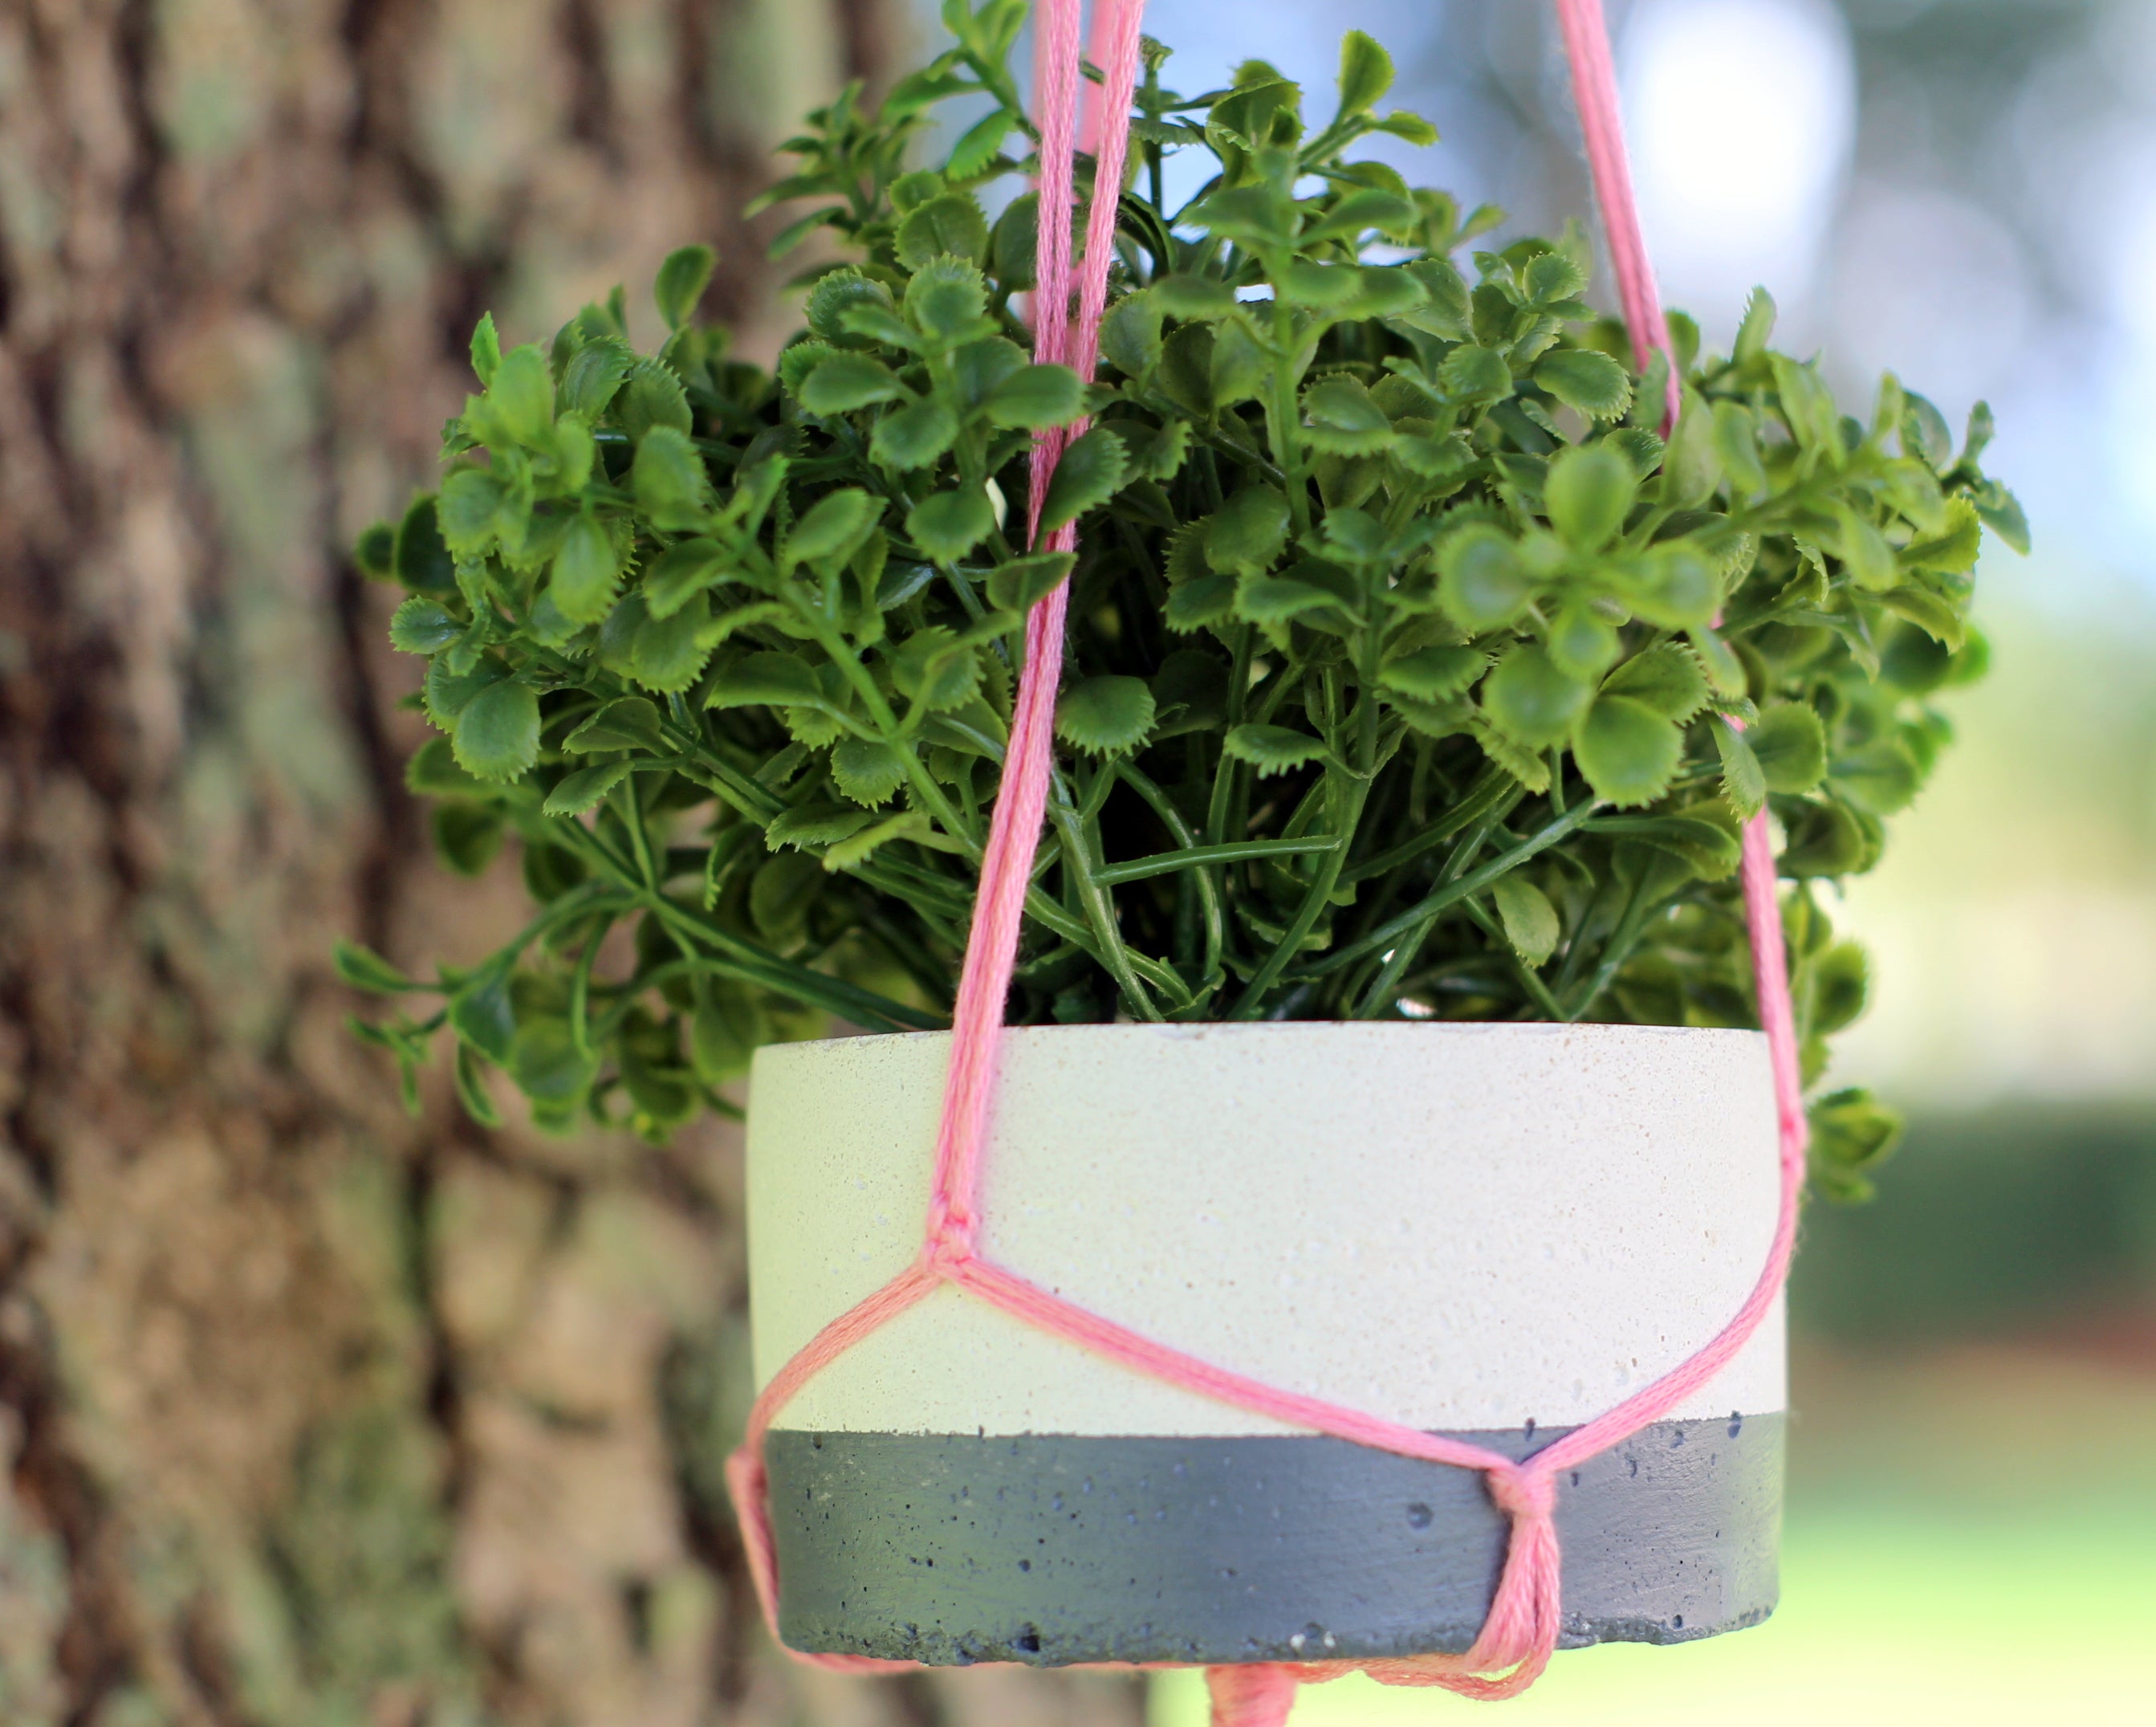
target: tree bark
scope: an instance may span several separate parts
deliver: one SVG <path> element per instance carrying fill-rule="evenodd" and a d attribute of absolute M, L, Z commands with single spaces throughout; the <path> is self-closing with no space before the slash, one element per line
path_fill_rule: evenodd
<path fill-rule="evenodd" d="M 350 1038 L 327 951 L 346 933 L 411 963 L 475 957 L 511 928 L 521 899 L 512 860 L 470 883 L 440 872 L 399 778 L 418 722 L 397 705 L 418 680 L 383 639 L 393 597 L 360 581 L 345 548 L 434 471 L 439 425 L 472 385 L 462 356 L 480 311 L 527 341 L 619 280 L 641 291 L 672 245 L 706 238 L 721 249 L 711 306 L 767 354 L 785 326 L 757 234 L 737 220 L 792 119 L 849 76 L 882 74 L 903 18 L 865 0 L 0 0 L 0 1719 L 16 1727 L 776 1723 L 1102 1727 L 1141 1718 L 1133 1683 L 1008 1672 L 844 1683 L 784 1663 L 757 1624 L 718 1475 L 747 1400 L 737 1141 L 711 1128 L 666 1149 L 473 1129 L 434 1092 L 407 1118 L 388 1067 Z"/>

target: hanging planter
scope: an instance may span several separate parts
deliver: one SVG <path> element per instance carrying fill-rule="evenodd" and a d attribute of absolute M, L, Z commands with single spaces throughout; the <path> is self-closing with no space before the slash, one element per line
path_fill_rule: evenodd
<path fill-rule="evenodd" d="M 1604 1411 L 1712 1336 L 1741 1304 L 1774 1241 L 1779 1194 L 1771 1072 L 1757 1033 L 1644 1026 L 1303 1025 L 1044 1027 L 1006 1035 L 985 1167 L 983 1252 L 1048 1291 L 1251 1377 L 1523 1457 Z M 922 1662 L 1284 1662 L 1465 1650 L 1483 1622 L 1506 1541 L 1505 1521 L 1473 1476 L 1292 1428 L 1131 1374 L 948 1288 L 859 1342 L 789 1403 L 765 1442 L 779 1574 L 778 1630 L 789 1647 Z M 752 1082 L 748 1193 L 755 1353 L 760 1382 L 918 1256 L 950 1040 L 920 1035 L 797 1044 L 762 1051 Z M 1726 1370 L 1632 1441 L 1571 1471 L 1559 1503 L 1567 1642 L 1685 1640 L 1756 1622 L 1774 1605 L 1783 1464 L 1784 1359 L 1779 1314 Z"/>
<path fill-rule="evenodd" d="M 1334 112 L 1252 62 L 1230 90 L 1177 97 L 1135 8 L 1103 0 L 1096 173 L 1123 185 L 1128 113 L 1137 159 L 1121 202 L 1089 200 L 1075 270 L 1077 9 L 1044 6 L 1038 131 L 1005 64 L 1024 8 L 946 8 L 957 43 L 874 112 L 849 92 L 792 145 L 803 171 L 772 197 L 835 199 L 795 223 L 831 230 L 855 260 L 816 271 L 773 376 L 695 320 L 711 254 L 677 253 L 655 298 L 671 333 L 652 357 L 629 342 L 620 297 L 507 352 L 484 321 L 450 472 L 362 557 L 411 589 L 393 630 L 445 735 L 414 759 L 411 783 L 442 800 L 437 832 L 454 860 L 519 840 L 540 904 L 517 940 L 470 969 L 408 980 L 372 954 L 342 954 L 351 980 L 442 1005 L 368 1029 L 410 1072 L 445 1025 L 467 1107 L 492 1120 L 501 1070 L 544 1125 L 624 1123 L 654 1140 L 752 1080 L 750 1195 L 758 1397 L 730 1474 L 755 1581 L 775 1631 L 804 1659 L 877 1671 L 893 1662 L 1196 1662 L 1212 1667 L 1221 1723 L 1278 1722 L 1296 1683 L 1356 1668 L 1397 1683 L 1510 1696 L 1561 1642 L 1717 1632 L 1772 1608 L 1783 1406 L 1779 1293 L 1807 1168 L 1806 1091 L 1861 1009 L 1863 957 L 1835 937 L 1814 886 L 1876 861 L 1948 737 L 1938 691 L 1981 672 L 1970 574 L 1984 526 L 2020 544 L 2019 506 L 1979 466 L 1988 413 L 1956 450 L 1934 408 L 1888 377 L 1866 419 L 1772 343 L 1773 305 L 1755 295 L 1727 357 L 1654 301 L 1616 141 L 1608 57 L 1592 0 L 1562 0 L 1624 320 L 1590 310 L 1578 230 L 1475 252 L 1497 216 L 1410 186 L 1360 141 L 1430 141 L 1426 122 L 1376 108 L 1392 76 L 1382 49 L 1351 34 Z M 1819 1097 L 1810 1112 L 1813 1180 L 1860 1193 L 1892 1118 L 1860 1091 Z M 935 169 L 903 169 L 936 101 L 985 92 L 993 108 Z M 1164 203 L 1166 158 L 1201 157 L 1204 192 Z M 1038 183 L 990 224 L 982 187 L 1024 173 Z"/>

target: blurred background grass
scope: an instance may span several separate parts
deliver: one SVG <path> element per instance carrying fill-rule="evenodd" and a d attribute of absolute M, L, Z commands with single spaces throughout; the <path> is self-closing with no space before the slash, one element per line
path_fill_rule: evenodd
<path fill-rule="evenodd" d="M 1912 1113 L 1910 1137 L 1868 1208 L 1811 1210 L 1794 1284 L 1795 1431 L 1783 1608 L 1759 1630 L 1677 1650 L 1618 1647 L 1570 1653 L 1507 1719 L 1575 1723 L 1798 1722 L 2131 1723 L 2156 1712 L 2156 6 L 2116 0 L 1609 0 L 1646 229 L 1669 299 L 1725 342 L 1753 283 L 1774 292 L 1793 347 L 1819 349 L 1840 390 L 1863 397 L 1887 364 L 1958 422 L 1981 396 L 1999 417 L 1992 466 L 2020 492 L 2036 530 L 2035 556 L 1987 553 L 1979 615 L 1994 647 L 1991 680 L 1951 701 L 1962 741 L 1897 833 L 1891 860 L 1840 911 L 1873 953 L 1874 1007 L 1849 1040 L 1835 1077 L 1872 1084 Z M 1391 99 L 1434 118 L 1445 136 L 1431 152 L 1394 152 L 1404 172 L 1512 213 L 1500 235 L 1548 230 L 1588 204 L 1569 93 L 1546 6 L 1513 0 L 1152 0 L 1147 29 L 1176 49 L 1167 81 L 1194 92 L 1257 54 L 1303 80 L 1322 112 L 1342 31 L 1363 28 L 1392 49 L 1402 75 Z M 1435 1719 L 1469 1705 L 1356 1680 L 1305 1694 L 1300 1727 L 1368 1727 Z M 1202 1723 L 1202 1687 L 1183 1674 L 1155 1682 L 1156 1727 Z"/>

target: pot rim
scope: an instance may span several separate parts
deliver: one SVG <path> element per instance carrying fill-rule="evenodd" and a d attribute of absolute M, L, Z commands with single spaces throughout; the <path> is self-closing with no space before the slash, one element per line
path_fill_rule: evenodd
<path fill-rule="evenodd" d="M 1123 1021 L 1002 1027 L 1003 1037 L 1031 1039 L 1065 1036 L 1156 1037 L 1199 1044 L 1212 1036 L 1351 1036 L 1381 1038 L 1420 1038 L 1430 1036 L 1540 1039 L 1558 1036 L 1581 1037 L 1615 1045 L 1678 1036 L 1691 1040 L 1740 1039 L 1763 1046 L 1767 1034 L 1755 1029 L 1585 1022 L 1445 1020 L 1385 1021 L 1301 1020 L 1238 1021 Z M 838 1046 L 885 1045 L 923 1040 L 948 1040 L 955 1034 L 948 1028 L 891 1033 L 859 1032 L 762 1045 L 754 1052 L 754 1061 Z"/>

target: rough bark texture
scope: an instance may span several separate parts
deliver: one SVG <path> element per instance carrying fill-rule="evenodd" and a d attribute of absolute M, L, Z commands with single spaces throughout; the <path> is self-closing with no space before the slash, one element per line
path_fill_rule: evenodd
<path fill-rule="evenodd" d="M 1133 1684 L 1003 1671 L 870 1684 L 825 1680 L 774 1659 L 747 1602 L 717 1472 L 746 1400 L 737 1146 L 713 1130 L 665 1150 L 471 1129 L 441 1095 L 408 1120 L 386 1066 L 349 1040 L 327 948 L 350 932 L 406 960 L 477 955 L 516 913 L 513 881 L 454 882 L 434 865 L 398 776 L 416 722 L 394 704 L 416 680 L 382 639 L 391 597 L 359 582 L 343 549 L 433 470 L 439 427 L 470 385 L 460 356 L 473 319 L 490 306 L 510 340 L 530 339 L 619 279 L 641 288 L 671 244 L 706 237 L 722 250 L 714 303 L 767 350 L 776 328 L 757 240 L 734 219 L 788 121 L 848 75 L 881 69 L 901 19 L 861 0 L 0 0 L 0 1719 L 13 1727 L 202 1724 L 1135 1724 Z"/>

